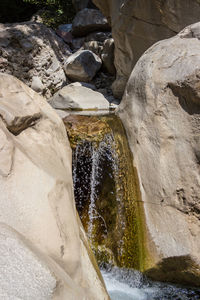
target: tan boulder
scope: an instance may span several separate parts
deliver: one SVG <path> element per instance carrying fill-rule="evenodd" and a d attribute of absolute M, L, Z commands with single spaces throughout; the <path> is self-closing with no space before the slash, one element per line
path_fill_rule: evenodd
<path fill-rule="evenodd" d="M 77 82 L 66 86 L 59 91 L 50 99 L 49 103 L 52 107 L 56 109 L 71 110 L 102 110 L 109 111 L 110 104 L 103 94 L 81 85 L 82 84 Z"/>
<path fill-rule="evenodd" d="M 200 114 L 200 86 L 199 82 L 200 70 L 200 22 L 188 27 L 173 38 L 159 42 L 146 51 L 136 65 L 131 75 L 121 104 L 119 108 L 119 114 L 125 126 L 130 144 L 134 157 L 134 165 L 137 169 L 139 177 L 149 238 L 147 244 L 151 259 L 146 273 L 155 279 L 183 283 L 200 286 L 200 178 L 199 168 Z"/>
<path fill-rule="evenodd" d="M 144 52 L 146 50 L 157 41 L 173 36 L 186 26 L 199 21 L 200 8 L 200 4 L 199 0 L 172 0 L 168 1 L 152 0 L 136 0 L 132 1 L 116 0 L 92 0 L 102 11 L 110 23 L 112 28 L 112 33 L 115 43 L 115 66 L 117 70 L 117 78 L 113 86 L 113 91 L 116 97 L 122 98 L 125 86 L 133 68 L 139 58 Z"/>
<path fill-rule="evenodd" d="M 66 134 L 65 128 L 62 121 L 45 100 L 23 83 L 12 76 L 0 73 L 0 80 L 0 188 L 1 192 L 0 203 L 1 208 L 0 221 L 14 229 L 24 237 L 49 259 L 51 259 L 73 283 L 72 290 L 76 285 L 80 290 L 81 296 L 73 299 L 109 299 L 105 287 L 89 245 L 76 211 L 73 193 L 71 162 L 71 149 Z M 67 299 L 65 294 L 65 298 L 59 296 L 55 299 Z M 33 298 L 31 289 L 29 299 Z"/>

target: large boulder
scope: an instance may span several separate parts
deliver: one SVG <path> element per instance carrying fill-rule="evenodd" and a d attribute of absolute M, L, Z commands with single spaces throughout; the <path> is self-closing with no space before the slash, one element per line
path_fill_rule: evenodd
<path fill-rule="evenodd" d="M 92 254 L 85 234 L 76 211 L 73 192 L 71 161 L 71 150 L 62 121 L 44 99 L 20 81 L 10 75 L 0 73 L 0 188 L 1 192 L 0 203 L 1 208 L 0 221 L 14 229 L 41 252 L 54 264 L 58 273 L 51 276 L 47 274 L 48 278 L 47 283 L 47 290 L 55 288 L 55 276 L 59 275 L 61 285 L 56 288 L 63 290 L 62 275 L 74 284 L 68 284 L 68 288 L 72 290 L 77 287 L 80 296 L 68 298 L 68 294 L 58 295 L 56 299 L 108 299 L 103 282 L 94 258 Z M 28 261 L 22 252 L 27 250 L 21 245 L 22 250 L 21 255 L 17 236 L 15 240 L 2 249 L 0 245 L 1 257 L 5 255 L 9 266 L 13 261 L 12 268 L 15 269 L 18 264 L 13 256 L 17 255 L 16 259 L 20 262 L 24 259 Z M 40 267 L 34 264 L 34 259 L 30 258 L 32 267 L 28 266 L 27 272 L 33 273 L 28 279 L 22 278 L 26 274 L 21 274 L 22 282 L 30 282 L 30 287 L 35 270 Z M 41 299 L 35 296 L 34 291 L 30 289 L 27 299 Z M 16 250 L 7 255 L 11 243 Z M 13 279 L 7 283 L 14 292 Z M 13 295 L 12 299 L 16 299 L 18 295 Z M 72 291 L 72 295 L 76 295 L 76 291 Z M 41 265 L 41 274 L 44 269 Z M 43 281 L 43 276 L 38 278 Z"/>
<path fill-rule="evenodd" d="M 101 93 L 94 91 L 91 89 L 83 86 L 79 83 L 73 83 L 71 84 L 66 86 L 56 93 L 50 100 L 49 104 L 51 104 L 53 108 L 57 109 L 72 110 L 109 110 L 109 103 L 106 99 Z"/>
<path fill-rule="evenodd" d="M 69 56 L 65 63 L 64 69 L 66 74 L 71 80 L 78 81 L 88 82 L 91 81 L 101 67 L 102 63 L 100 58 L 95 54 L 92 52 L 88 50 L 80 50 Z"/>
<path fill-rule="evenodd" d="M 73 21 L 72 26 L 72 32 L 74 36 L 84 36 L 92 32 L 97 31 L 106 31 L 110 29 L 110 27 L 107 20 L 99 10 L 95 9 L 90 9 L 86 8 L 78 12 Z"/>
<path fill-rule="evenodd" d="M 147 272 L 152 278 L 200 286 L 200 258 L 199 254 L 200 244 L 200 153 L 199 149 L 200 141 L 200 22 L 186 28 L 175 37 L 159 42 L 146 51 L 136 65 L 131 75 L 121 104 L 119 108 L 119 114 L 125 126 L 130 144 L 134 157 L 134 165 L 138 171 L 146 221 L 149 238 L 147 244 L 151 259 Z"/>
<path fill-rule="evenodd" d="M 99 7 L 110 22 L 112 29 L 112 33 L 115 43 L 115 64 L 117 71 L 117 79 L 113 86 L 113 91 L 115 96 L 122 97 L 127 81 L 134 66 L 139 58 L 144 52 L 147 49 L 156 42 L 162 39 L 169 38 L 177 33 L 186 26 L 199 21 L 200 9 L 200 4 L 199 0 L 169 0 L 165 1 L 157 0 L 136 0 L 132 1 L 118 0 L 92 0 Z"/>
<path fill-rule="evenodd" d="M 52 93 L 60 89 L 63 85 L 67 83 L 66 77 L 62 67 L 64 60 L 71 54 L 69 48 L 53 31 L 42 24 L 30 21 L 25 23 L 15 24 L 0 24 L 0 72 L 4 72 L 15 76 L 34 89 L 46 97 L 50 97 Z"/>

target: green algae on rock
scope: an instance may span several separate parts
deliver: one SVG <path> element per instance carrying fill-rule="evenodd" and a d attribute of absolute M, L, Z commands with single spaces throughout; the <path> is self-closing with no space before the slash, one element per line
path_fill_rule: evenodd
<path fill-rule="evenodd" d="M 145 238 L 143 206 L 142 206 L 138 182 L 137 173 L 132 164 L 133 159 L 122 123 L 115 114 L 103 116 L 89 116 L 71 115 L 65 118 L 64 121 L 71 145 L 73 150 L 74 184 L 75 196 L 77 207 L 81 220 L 90 240 L 92 248 L 96 256 L 98 263 L 102 265 L 107 264 L 116 265 L 122 267 L 132 268 L 144 270 L 147 263 L 147 253 L 145 249 Z"/>

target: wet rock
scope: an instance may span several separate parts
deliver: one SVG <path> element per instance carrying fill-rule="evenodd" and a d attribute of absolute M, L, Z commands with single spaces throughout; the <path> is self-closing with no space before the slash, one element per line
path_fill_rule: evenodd
<path fill-rule="evenodd" d="M 137 169 L 140 180 L 140 186 L 144 203 L 145 215 L 149 239 L 147 244 L 151 257 L 151 263 L 146 272 L 154 279 L 163 280 L 200 286 L 200 262 L 199 258 L 200 240 L 196 237 L 200 237 L 200 188 L 199 161 L 198 157 L 199 143 L 197 138 L 200 134 L 200 87 L 199 83 L 200 71 L 200 22 L 186 28 L 179 34 L 172 38 L 164 40 L 155 44 L 144 53 L 133 70 L 122 101 L 119 107 L 119 114 L 125 126 L 134 158 L 134 165 Z"/>
<path fill-rule="evenodd" d="M 80 50 L 71 55 L 66 61 L 64 67 L 66 75 L 71 79 L 75 81 L 81 81 L 86 82 L 91 81 L 101 67 L 102 63 L 100 58 L 92 52 L 88 50 Z"/>
<path fill-rule="evenodd" d="M 63 88 L 59 91 L 50 99 L 49 103 L 52 107 L 56 109 L 75 110 L 109 110 L 109 103 L 105 97 L 102 94 L 84 86 L 78 83 L 74 83 L 76 84 L 70 84 Z"/>
<path fill-rule="evenodd" d="M 23 81 L 25 83 L 30 86 L 32 85 L 33 78 L 37 78 L 37 82 L 41 81 L 43 85 L 37 83 L 37 90 L 39 85 L 39 90 L 45 97 L 49 97 L 64 84 L 68 82 L 63 69 L 63 62 L 71 53 L 70 49 L 53 31 L 42 24 L 30 21 L 25 23 L 15 24 L 0 24 L 0 52 L 1 56 L 0 67 L 0 72 L 12 74 Z M 52 73 L 51 68 L 52 64 L 57 65 L 56 69 Z"/>
<path fill-rule="evenodd" d="M 74 36 L 78 36 L 78 37 L 87 35 L 91 32 L 97 31 L 97 30 L 101 31 L 105 31 L 110 29 L 110 27 L 106 19 L 99 10 L 93 9 L 89 9 L 85 8 L 78 13 L 77 14 L 74 19 L 72 25 L 72 32 Z"/>

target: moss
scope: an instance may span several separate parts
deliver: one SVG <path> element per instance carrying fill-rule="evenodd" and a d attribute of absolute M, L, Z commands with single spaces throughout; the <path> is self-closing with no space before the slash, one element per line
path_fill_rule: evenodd
<path fill-rule="evenodd" d="M 87 116 L 75 115 L 72 115 L 68 116 L 63 120 L 65 125 L 72 148 L 75 148 L 77 144 L 81 142 L 82 141 L 90 141 L 95 142 L 98 144 L 104 138 L 105 134 L 106 134 L 111 131 L 109 127 L 105 121 L 101 121 L 98 117 L 92 116 L 94 117 Z"/>
<path fill-rule="evenodd" d="M 96 186 L 98 196 L 95 203 L 97 215 L 93 222 L 93 229 L 91 241 L 92 247 L 99 264 L 107 263 L 121 267 L 132 268 L 144 271 L 149 263 L 149 256 L 146 246 L 146 233 L 144 213 L 139 186 L 137 172 L 133 165 L 133 158 L 128 143 L 125 130 L 119 118 L 114 115 L 101 116 L 97 117 L 73 116 L 65 118 L 65 124 L 73 150 L 78 143 L 86 140 L 92 143 L 98 147 L 98 143 L 104 139 L 107 134 L 114 136 L 114 140 L 112 152 L 116 161 L 117 169 L 113 171 L 113 166 L 109 161 L 102 159 L 100 163 L 104 171 L 97 187 Z M 89 195 L 81 211 L 81 218 L 84 227 L 87 233 L 89 218 L 88 213 L 90 201 Z"/>

